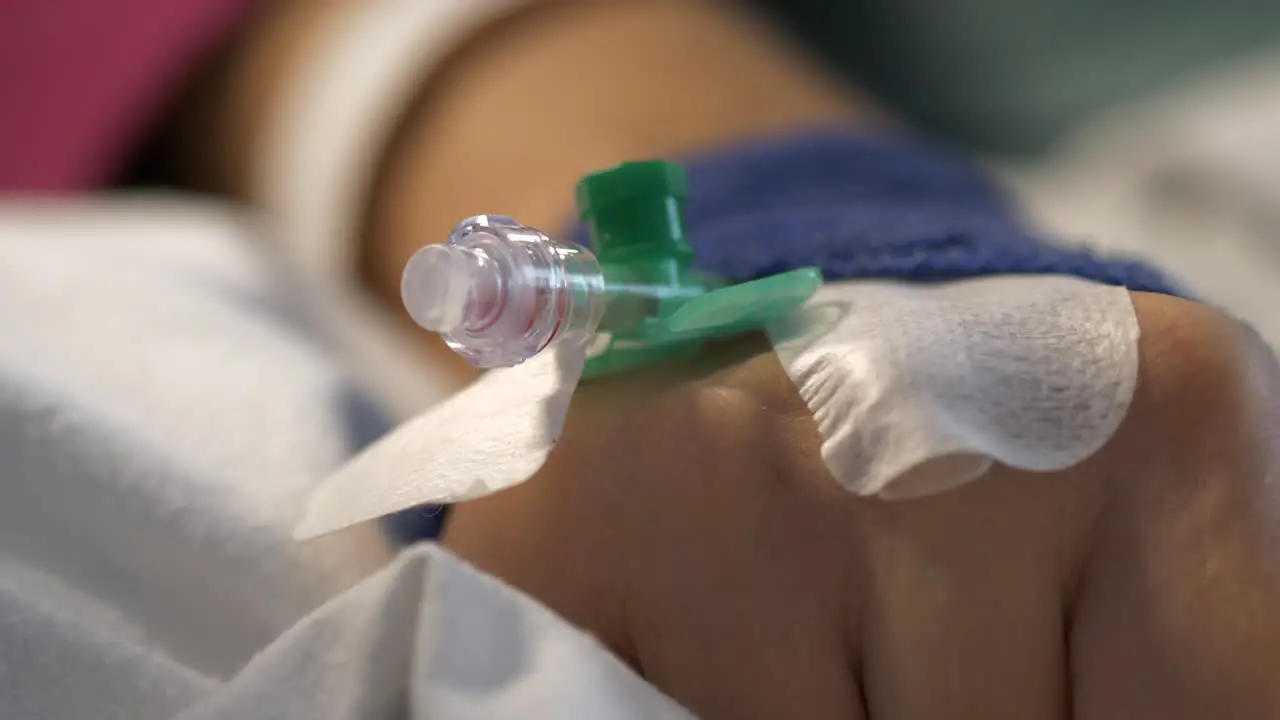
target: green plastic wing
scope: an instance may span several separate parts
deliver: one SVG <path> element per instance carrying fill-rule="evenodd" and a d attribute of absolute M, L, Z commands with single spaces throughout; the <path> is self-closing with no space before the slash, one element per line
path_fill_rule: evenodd
<path fill-rule="evenodd" d="M 665 319 L 664 325 L 669 332 L 685 335 L 704 333 L 720 334 L 724 331 L 741 327 L 756 327 L 785 316 L 805 303 L 822 285 L 821 272 L 815 268 L 803 268 L 796 270 L 719 289 L 690 300 Z"/>

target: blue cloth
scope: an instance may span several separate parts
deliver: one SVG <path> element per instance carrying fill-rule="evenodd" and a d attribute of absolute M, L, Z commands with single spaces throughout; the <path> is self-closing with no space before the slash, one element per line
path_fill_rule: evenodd
<path fill-rule="evenodd" d="M 443 531 L 443 526 L 448 514 L 448 506 L 428 506 L 413 508 L 393 514 L 382 519 L 382 527 L 392 542 L 398 545 L 408 545 L 420 541 L 437 539 Z"/>
<path fill-rule="evenodd" d="M 938 281 L 997 274 L 1068 274 L 1135 290 L 1182 294 L 1162 273 L 1140 262 L 1121 258 L 1104 258 L 1087 249 L 1049 242 L 1026 230 L 995 188 L 966 164 L 927 147 L 900 138 L 872 137 L 849 132 L 823 131 L 757 141 L 690 158 L 685 164 L 692 188 L 685 210 L 688 232 L 701 269 L 739 280 L 753 279 L 805 266 L 821 267 L 826 280 L 861 278 Z M 571 238 L 589 245 L 587 230 L 579 224 Z"/>
<path fill-rule="evenodd" d="M 1180 294 L 1177 288 L 1156 269 L 1134 260 L 1101 257 L 1089 250 L 1048 242 L 1025 229 L 993 186 L 962 162 L 901 138 L 869 137 L 848 132 L 828 131 L 793 135 L 729 147 L 686 160 L 691 189 L 684 215 L 697 263 L 703 270 L 738 280 L 753 279 L 805 266 L 820 267 L 826 279 L 879 278 L 927 282 L 1000 274 L 1066 274 L 1136 290 Z M 389 518 L 386 525 L 394 538 L 404 541 L 437 537 L 446 516 L 445 508 L 419 508 Z M 569 234 L 576 243 L 590 245 L 587 229 L 579 224 Z"/>

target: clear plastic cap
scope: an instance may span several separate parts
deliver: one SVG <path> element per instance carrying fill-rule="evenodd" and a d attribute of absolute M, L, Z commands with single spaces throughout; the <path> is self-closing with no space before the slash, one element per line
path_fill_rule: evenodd
<path fill-rule="evenodd" d="M 574 244 L 556 242 L 544 234 L 504 216 L 485 215 L 464 219 L 451 233 L 446 244 L 425 246 L 409 260 L 402 277 L 402 300 L 412 319 L 423 328 L 439 333 L 449 346 L 477 368 L 512 366 L 523 362 L 556 341 L 568 340 L 586 342 L 595 331 L 604 312 L 604 278 L 599 264 L 591 252 Z"/>

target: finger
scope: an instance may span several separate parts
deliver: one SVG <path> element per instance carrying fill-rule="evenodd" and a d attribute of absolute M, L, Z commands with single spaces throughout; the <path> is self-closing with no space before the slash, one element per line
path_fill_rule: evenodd
<path fill-rule="evenodd" d="M 846 569 L 852 567 L 848 494 L 832 484 L 818 484 L 793 468 L 792 457 L 817 457 L 817 439 L 811 424 L 790 422 L 808 414 L 772 354 L 762 352 L 757 338 L 724 346 L 698 358 L 584 386 L 577 393 L 562 439 L 542 470 L 525 485 L 458 508 L 446 537 L 449 544 L 481 567 L 526 590 L 581 627 L 596 634 L 654 684 L 704 718 L 863 718 L 847 632 Z"/>
<path fill-rule="evenodd" d="M 761 447 L 768 438 L 782 443 L 775 466 L 786 468 L 787 491 L 761 501 L 771 512 L 770 534 L 762 552 L 786 572 L 786 580 L 798 587 L 816 587 L 816 577 L 804 577 L 804 558 L 812 558 L 815 549 L 838 548 L 839 556 L 817 563 L 818 572 L 844 566 L 840 596 L 851 616 L 845 624 L 847 641 L 857 658 L 843 664 L 868 716 L 877 720 L 920 717 L 975 718 L 1051 718 L 1068 716 L 1066 603 L 1105 494 L 1090 465 L 1052 475 L 1035 475 L 998 468 L 972 487 L 913 502 L 858 500 L 841 490 L 829 476 L 818 452 L 820 437 L 776 361 L 753 360 L 717 374 L 712 380 L 739 388 L 770 409 L 789 408 L 762 438 L 737 437 L 726 447 Z M 722 468 L 718 476 L 748 477 L 753 468 Z M 789 523 L 788 504 L 805 508 Z M 744 604 L 745 612 L 763 611 Z M 788 629 L 802 637 L 802 627 Z"/>
<path fill-rule="evenodd" d="M 1280 718 L 1280 684 L 1274 680 L 1280 656 L 1280 487 L 1269 481 L 1280 467 L 1276 441 L 1280 377 L 1271 351 L 1233 321 L 1209 309 L 1169 298 L 1134 296 L 1143 333 L 1141 390 L 1131 412 L 1131 431 L 1118 438 L 1112 474 L 1121 479 L 1084 576 L 1072 642 L 1076 705 L 1080 718 Z"/>
<path fill-rule="evenodd" d="M 628 612 L 639 664 L 647 678 L 705 718 L 863 718 L 859 689 L 847 639 L 847 569 L 852 567 L 848 499 L 838 488 L 829 495 L 814 493 L 807 481 L 796 476 L 795 455 L 816 455 L 816 437 L 798 438 L 786 422 L 792 415 L 772 401 L 770 379 L 788 382 L 772 355 L 762 355 L 664 395 L 619 428 L 618 439 L 643 435 L 652 452 L 612 453 L 606 439 L 600 458 L 610 458 L 609 496 L 601 504 L 620 508 L 613 515 L 632 525 L 617 531 L 645 539 L 617 561 L 629 563 Z M 626 513 L 624 507 L 656 509 L 646 513 Z"/>
<path fill-rule="evenodd" d="M 1066 598 L 1084 538 L 1096 509 L 1091 493 L 1082 490 L 1078 471 L 1037 476 L 998 467 L 978 482 L 936 496 L 905 502 L 864 501 L 858 519 L 865 549 L 864 608 L 858 627 L 868 712 L 876 720 L 927 717 L 966 718 L 1051 718 L 1068 716 L 1067 657 L 1065 641 Z"/>

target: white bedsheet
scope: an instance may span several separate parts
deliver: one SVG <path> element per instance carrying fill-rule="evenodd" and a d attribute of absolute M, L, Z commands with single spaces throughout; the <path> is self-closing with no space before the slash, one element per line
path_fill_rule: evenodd
<path fill-rule="evenodd" d="M 157 198 L 116 199 L 92 203 L 0 204 L 0 718 L 11 720 L 198 718 L 285 718 L 682 717 L 683 711 L 628 670 L 596 642 L 518 592 L 470 568 L 436 546 L 422 545 L 395 558 L 376 525 L 368 524 L 305 545 L 290 535 L 313 485 L 353 450 L 388 427 L 369 397 L 345 370 L 345 357 L 297 289 L 288 284 L 248 224 L 225 208 Z"/>
<path fill-rule="evenodd" d="M 1223 307 L 1250 323 L 1275 348 L 1280 348 L 1280 177 L 1280 52 L 1270 52 L 1212 69 L 1156 97 L 1141 99 L 1095 120 L 1066 140 L 1055 154 L 1029 166 L 1001 169 L 1009 186 L 1033 221 L 1061 239 L 1134 254 L 1152 261 L 1177 278 L 1199 299 Z"/>

